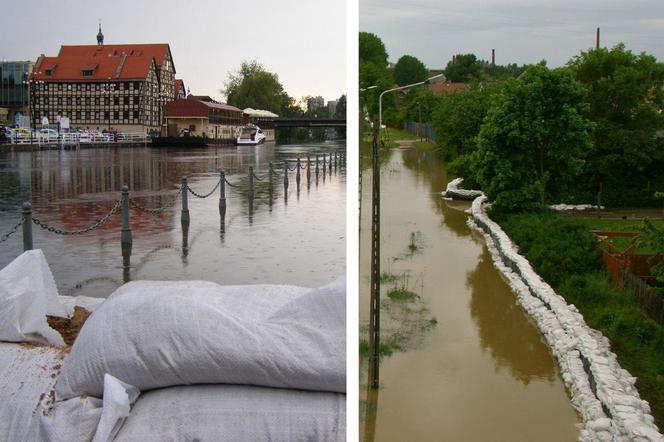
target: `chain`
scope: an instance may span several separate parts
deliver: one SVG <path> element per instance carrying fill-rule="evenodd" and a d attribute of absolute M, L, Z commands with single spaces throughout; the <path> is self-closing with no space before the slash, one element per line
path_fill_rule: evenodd
<path fill-rule="evenodd" d="M 11 235 L 17 231 L 19 227 L 24 223 L 23 217 L 9 232 L 4 235 L 3 234 L 0 238 L 0 243 L 6 241 Z"/>
<path fill-rule="evenodd" d="M 179 188 L 173 198 L 169 203 L 162 207 L 156 208 L 150 208 L 144 207 L 135 202 L 133 198 L 129 200 L 129 204 L 133 207 L 141 211 L 154 214 L 162 212 L 174 206 L 177 200 L 181 193 L 181 188 Z"/>
<path fill-rule="evenodd" d="M 301 163 L 300 168 L 303 170 L 307 169 L 309 163 L 307 161 L 307 163 L 303 165 Z"/>
<path fill-rule="evenodd" d="M 292 170 L 288 165 L 286 166 L 289 171 L 293 171 L 296 170 L 297 166 L 298 165 L 293 166 Z"/>
<path fill-rule="evenodd" d="M 206 198 L 213 194 L 220 185 L 221 184 L 221 180 L 219 180 L 215 186 L 210 192 L 205 195 L 203 195 L 199 194 L 194 191 L 187 185 L 187 188 L 190 193 L 196 197 L 201 199 Z"/>
<path fill-rule="evenodd" d="M 253 174 L 253 176 L 256 180 L 261 181 L 262 181 L 268 176 L 264 174 L 262 178 L 257 176 L 254 172 Z"/>
<path fill-rule="evenodd" d="M 235 188 L 239 188 L 240 187 L 239 185 L 235 185 L 229 182 L 227 178 L 224 177 L 225 181 L 225 183 L 231 187 Z"/>
<path fill-rule="evenodd" d="M 67 231 L 50 226 L 36 218 L 32 218 L 33 223 L 50 232 L 62 235 L 77 235 L 86 233 L 93 230 L 96 230 L 109 221 L 110 217 L 117 212 L 121 205 L 121 201 L 119 199 L 107 215 L 106 215 L 96 223 L 84 229 L 73 231 Z"/>

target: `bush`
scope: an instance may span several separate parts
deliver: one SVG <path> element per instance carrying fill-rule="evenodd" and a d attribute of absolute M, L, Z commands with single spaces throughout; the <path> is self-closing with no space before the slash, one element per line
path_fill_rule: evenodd
<path fill-rule="evenodd" d="M 496 213 L 496 217 L 506 232 L 519 246 L 521 253 L 527 257 L 536 271 L 551 285 L 556 286 L 572 275 L 580 275 L 601 270 L 602 266 L 594 237 L 583 224 L 573 220 L 559 215 L 549 210 L 539 212 L 507 215 Z"/>

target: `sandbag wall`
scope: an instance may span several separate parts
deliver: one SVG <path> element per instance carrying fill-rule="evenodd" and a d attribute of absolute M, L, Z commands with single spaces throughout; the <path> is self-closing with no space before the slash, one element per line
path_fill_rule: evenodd
<path fill-rule="evenodd" d="M 519 303 L 535 320 L 559 364 L 562 377 L 571 395 L 573 404 L 583 417 L 582 440 L 603 441 L 623 440 L 628 441 L 664 441 L 664 437 L 659 432 L 650 413 L 649 404 L 640 398 L 635 386 L 636 379 L 620 366 L 614 353 L 610 352 L 610 342 L 601 333 L 589 327 L 574 305 L 570 305 L 549 286 L 532 268 L 527 260 L 517 252 L 517 248 L 503 230 L 486 215 L 484 208 L 486 196 L 482 195 L 474 200 L 471 207 L 471 217 L 468 221 L 469 225 L 484 235 L 496 266 L 506 278 L 517 295 Z"/>

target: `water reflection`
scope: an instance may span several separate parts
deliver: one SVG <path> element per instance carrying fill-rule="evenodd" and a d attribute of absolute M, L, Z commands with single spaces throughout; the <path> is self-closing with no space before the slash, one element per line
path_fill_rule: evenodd
<path fill-rule="evenodd" d="M 535 326 L 516 303 L 515 296 L 508 285 L 494 269 L 490 253 L 485 246 L 474 270 L 467 274 L 467 283 L 472 292 L 469 303 L 471 316 L 477 325 L 482 348 L 490 353 L 495 362 L 497 371 L 507 368 L 512 376 L 527 386 L 534 378 L 553 382 L 556 372 L 551 361 L 551 354 Z"/>
<path fill-rule="evenodd" d="M 43 249 L 62 293 L 105 296 L 121 282 L 133 279 L 204 279 L 224 283 L 284 283 L 311 286 L 324 283 L 344 271 L 345 203 L 345 167 L 330 175 L 327 184 L 286 208 L 289 195 L 298 191 L 284 186 L 276 176 L 272 187 L 266 181 L 254 181 L 253 195 L 249 195 L 247 173 L 250 165 L 258 176 L 267 175 L 270 162 L 276 164 L 275 173 L 281 173 L 284 160 L 295 161 L 298 157 L 345 149 L 344 143 L 310 144 L 208 149 L 103 148 L 76 151 L 0 152 L 0 234 L 14 225 L 19 217 L 22 201 L 32 201 L 34 216 L 48 224 L 68 230 L 84 228 L 106 215 L 120 197 L 121 185 L 128 183 L 131 198 L 143 207 L 154 208 L 170 205 L 179 188 L 181 176 L 189 176 L 189 187 L 200 193 L 208 193 L 219 180 L 222 168 L 230 184 L 225 186 L 226 195 L 222 198 L 218 190 L 205 200 L 189 196 L 190 224 L 183 225 L 180 200 L 163 212 L 148 214 L 131 206 L 130 223 L 133 235 L 133 249 L 120 249 L 121 216 L 114 216 L 101 228 L 89 234 L 64 237 L 34 229 L 34 246 Z M 20 233 L 0 245 L 0 268 L 22 252 Z M 296 246 L 298 253 L 284 253 Z"/>

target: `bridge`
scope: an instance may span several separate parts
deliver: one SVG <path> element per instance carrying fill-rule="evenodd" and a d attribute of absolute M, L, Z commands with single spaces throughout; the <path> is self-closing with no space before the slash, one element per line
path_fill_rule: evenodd
<path fill-rule="evenodd" d="M 325 119 L 303 118 L 278 118 L 274 120 L 274 128 L 281 128 L 307 127 L 311 128 L 326 127 L 332 128 L 337 127 L 346 127 L 346 119 L 331 119 L 329 118 Z"/>

